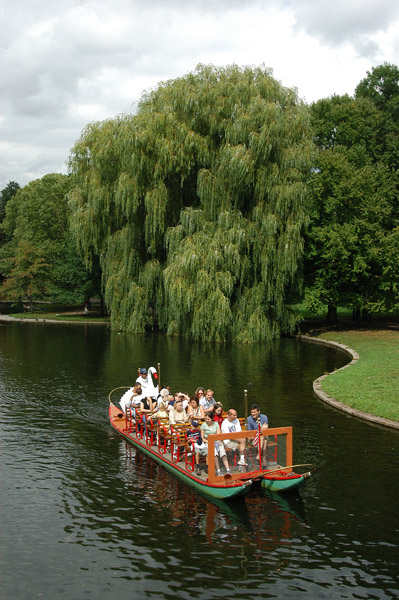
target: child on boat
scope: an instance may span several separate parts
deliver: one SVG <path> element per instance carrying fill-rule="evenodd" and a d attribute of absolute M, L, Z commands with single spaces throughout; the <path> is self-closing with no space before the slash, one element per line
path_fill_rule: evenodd
<path fill-rule="evenodd" d="M 196 475 L 201 475 L 201 471 L 199 465 L 199 459 L 201 454 L 206 455 L 207 453 L 207 447 L 204 443 L 199 428 L 199 423 L 194 420 L 191 423 L 191 428 L 187 430 L 187 440 L 189 448 L 193 448 L 195 454 L 196 470 Z"/>
<path fill-rule="evenodd" d="M 152 419 L 168 419 L 169 415 L 168 414 L 167 407 L 166 403 L 161 400 L 158 404 L 158 410 L 152 417 Z"/>

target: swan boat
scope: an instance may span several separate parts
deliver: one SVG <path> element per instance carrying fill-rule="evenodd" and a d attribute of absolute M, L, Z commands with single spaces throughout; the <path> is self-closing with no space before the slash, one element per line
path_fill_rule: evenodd
<path fill-rule="evenodd" d="M 113 399 L 117 391 L 124 390 L 124 395 L 129 394 L 132 388 L 118 387 L 109 393 L 109 418 L 111 426 L 116 432 L 140 451 L 154 460 L 163 467 L 208 497 L 226 500 L 247 495 L 253 486 L 258 485 L 272 492 L 283 492 L 299 488 L 313 472 L 297 473 L 293 469 L 312 465 L 292 465 L 292 427 L 267 428 L 267 437 L 259 430 L 245 430 L 245 419 L 240 419 L 243 431 L 239 432 L 209 435 L 207 447 L 211 448 L 227 439 L 232 441 L 245 442 L 245 466 L 239 465 L 238 454 L 226 447 L 226 452 L 231 473 L 216 474 L 214 452 L 208 452 L 208 465 L 200 464 L 199 474 L 196 468 L 194 448 L 187 439 L 188 424 L 172 425 L 160 419 L 147 418 L 145 423 L 139 411 L 133 416 L 129 407 L 124 413 Z M 156 375 L 156 370 L 152 367 L 148 370 L 149 376 Z M 266 465 L 261 466 L 266 453 L 267 460 Z M 154 386 L 155 391 L 159 386 Z"/>

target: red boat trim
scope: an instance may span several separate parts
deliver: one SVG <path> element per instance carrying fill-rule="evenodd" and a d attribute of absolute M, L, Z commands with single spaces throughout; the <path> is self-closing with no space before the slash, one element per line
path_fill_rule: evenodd
<path fill-rule="evenodd" d="M 263 477 L 264 479 L 273 480 L 286 480 L 302 478 L 304 476 L 300 474 L 278 475 L 280 474 L 267 475 L 267 473 L 265 473 Z"/>

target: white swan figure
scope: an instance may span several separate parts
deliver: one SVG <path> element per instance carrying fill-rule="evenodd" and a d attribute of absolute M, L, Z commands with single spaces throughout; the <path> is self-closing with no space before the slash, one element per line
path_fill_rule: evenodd
<path fill-rule="evenodd" d="M 157 382 L 155 386 L 152 378 L 154 378 L 156 382 L 158 379 L 158 375 L 157 370 L 153 367 L 149 367 L 147 381 L 148 379 L 148 389 L 150 390 L 152 386 L 153 393 L 147 394 L 147 396 L 158 398 L 157 397 L 159 394 L 159 387 Z"/>

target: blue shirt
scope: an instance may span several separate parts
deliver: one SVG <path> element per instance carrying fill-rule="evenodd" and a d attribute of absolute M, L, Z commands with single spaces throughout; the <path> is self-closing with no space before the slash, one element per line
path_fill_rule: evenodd
<path fill-rule="evenodd" d="M 250 430 L 257 430 L 258 428 L 258 424 L 253 418 L 251 414 L 247 419 L 247 429 Z M 265 424 L 268 424 L 268 418 L 265 414 L 260 414 L 259 417 L 261 426 Z"/>
<path fill-rule="evenodd" d="M 202 445 L 203 442 L 200 430 L 193 430 L 189 429 L 187 432 L 187 439 L 193 441 L 199 445 Z"/>

